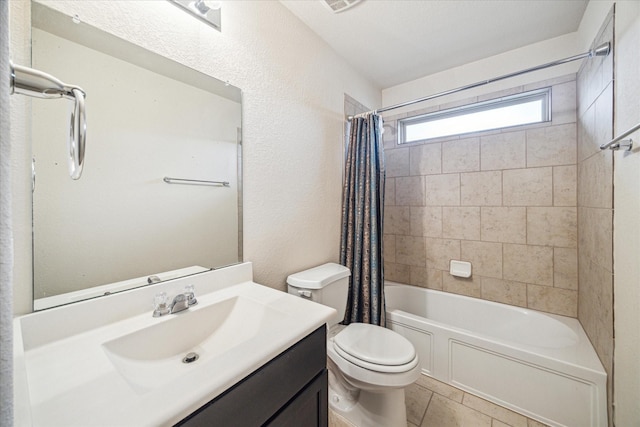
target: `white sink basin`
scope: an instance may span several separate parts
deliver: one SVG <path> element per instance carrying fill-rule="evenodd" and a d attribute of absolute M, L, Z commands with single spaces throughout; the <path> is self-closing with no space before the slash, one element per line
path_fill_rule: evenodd
<path fill-rule="evenodd" d="M 187 310 L 158 319 L 157 323 L 109 341 L 103 344 L 103 349 L 120 374 L 139 394 L 169 382 L 183 374 L 193 365 L 204 362 L 220 354 L 229 352 L 241 345 L 250 341 L 259 334 L 263 334 L 286 323 L 286 318 L 284 314 L 269 307 L 241 296 L 236 296 L 204 307 L 194 306 Z M 190 352 L 196 353 L 199 358 L 190 364 L 185 364 L 182 359 Z"/>
<path fill-rule="evenodd" d="M 251 263 L 245 263 L 159 284 L 18 317 L 14 321 L 14 380 L 16 425 L 82 427 L 89 425 L 153 427 L 175 424 L 233 386 L 336 315 L 336 310 L 252 282 Z M 159 290 L 175 296 L 187 285 L 196 286 L 199 304 L 179 313 L 153 318 L 150 302 Z M 196 352 L 200 359 L 188 364 L 181 361 L 189 352 Z"/>

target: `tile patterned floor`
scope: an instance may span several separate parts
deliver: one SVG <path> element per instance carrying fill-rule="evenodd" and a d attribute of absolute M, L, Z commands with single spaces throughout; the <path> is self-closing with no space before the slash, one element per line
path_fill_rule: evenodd
<path fill-rule="evenodd" d="M 405 392 L 407 412 L 408 427 L 546 427 L 546 425 L 453 387 L 424 375 L 421 375 L 417 382 L 408 387 Z M 339 415 L 329 410 L 329 427 L 360 427 L 354 426 Z"/>

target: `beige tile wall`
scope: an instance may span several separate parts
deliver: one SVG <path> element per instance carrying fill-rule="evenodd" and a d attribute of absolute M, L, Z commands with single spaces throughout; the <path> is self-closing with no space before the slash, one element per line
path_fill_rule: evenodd
<path fill-rule="evenodd" d="M 598 146 L 613 138 L 613 68 L 614 56 L 612 52 L 609 56 L 585 62 L 579 72 L 577 78 L 578 120 L 578 186 L 577 195 L 578 217 L 578 272 L 579 278 L 578 317 L 598 354 L 608 375 L 608 393 L 610 424 L 612 411 L 611 397 L 612 393 L 611 382 L 614 343 L 613 332 L 613 196 L 613 159 L 611 150 L 601 151 Z M 613 41 L 614 27 L 613 14 L 610 13 L 594 43 L 594 47 L 605 41 Z"/>
<path fill-rule="evenodd" d="M 387 183 L 385 203 L 384 237 L 385 276 L 389 280 L 452 292 L 504 303 L 575 317 L 578 311 L 578 293 L 577 250 L 578 242 L 577 181 L 580 172 L 577 167 L 576 88 L 575 74 L 482 97 L 488 99 L 548 86 L 552 87 L 552 122 L 398 146 L 396 139 L 397 119 L 423 112 L 385 117 L 385 148 Z M 448 273 L 450 259 L 471 261 L 474 275 L 469 279 L 455 278 Z M 452 105 L 441 105 L 436 109 L 445 109 Z M 463 103 L 477 102 L 478 97 Z"/>

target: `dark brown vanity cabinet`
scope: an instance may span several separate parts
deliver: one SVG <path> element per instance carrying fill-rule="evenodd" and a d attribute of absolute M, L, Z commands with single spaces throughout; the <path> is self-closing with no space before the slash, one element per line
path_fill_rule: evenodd
<path fill-rule="evenodd" d="M 186 427 L 238 426 L 245 427 L 259 426 L 282 427 L 286 426 L 328 427 L 328 389 L 326 363 L 326 327 L 323 325 L 232 387 L 177 424 Z"/>

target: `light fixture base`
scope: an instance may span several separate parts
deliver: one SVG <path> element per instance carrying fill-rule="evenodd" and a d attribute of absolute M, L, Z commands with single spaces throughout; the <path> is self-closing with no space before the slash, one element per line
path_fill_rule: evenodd
<path fill-rule="evenodd" d="M 221 31 L 221 1 L 205 0 L 167 0 L 171 3 L 187 12 L 192 16 L 220 31 Z"/>

